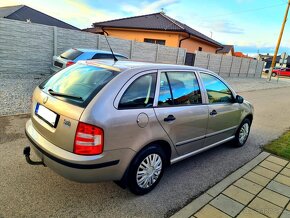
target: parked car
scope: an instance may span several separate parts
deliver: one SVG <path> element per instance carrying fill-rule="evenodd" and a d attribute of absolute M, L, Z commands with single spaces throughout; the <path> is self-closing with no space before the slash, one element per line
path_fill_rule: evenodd
<path fill-rule="evenodd" d="M 74 64 L 78 61 L 82 60 L 103 59 L 114 59 L 112 53 L 108 51 L 99 50 L 87 49 L 73 48 L 66 51 L 60 55 L 58 56 L 53 56 L 53 61 L 51 69 L 51 73 L 55 73 L 65 68 Z M 119 60 L 124 60 L 128 59 L 127 57 L 121 54 L 115 53 L 116 58 Z"/>
<path fill-rule="evenodd" d="M 146 63 L 126 61 L 92 61 L 80 62 L 53 75 L 34 90 L 32 101 L 31 119 L 27 122 L 25 132 L 31 144 L 23 150 L 29 164 L 42 164 L 49 167 L 57 173 L 71 180 L 82 182 L 93 182 L 109 180 L 113 180 L 123 187 L 128 187 L 134 193 L 139 195 L 148 193 L 157 185 L 163 174 L 165 167 L 204 151 L 229 141 L 237 147 L 243 146 L 248 138 L 253 118 L 253 106 L 236 93 L 222 78 L 209 70 L 188 66 Z M 36 162 L 30 159 L 30 146 L 42 161 Z"/>
<path fill-rule="evenodd" d="M 263 72 L 268 74 L 270 69 L 271 68 L 265 68 L 264 67 Z"/>
<path fill-rule="evenodd" d="M 272 76 L 275 77 L 278 75 L 281 76 L 290 76 L 290 68 L 283 68 L 281 69 L 274 69 L 272 72 Z"/>

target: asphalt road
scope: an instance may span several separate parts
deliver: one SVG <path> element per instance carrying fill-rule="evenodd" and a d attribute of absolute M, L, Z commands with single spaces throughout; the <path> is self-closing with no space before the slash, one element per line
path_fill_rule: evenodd
<path fill-rule="evenodd" d="M 226 144 L 171 166 L 165 173 L 163 178 L 154 191 L 144 196 L 135 196 L 128 191 L 120 188 L 112 182 L 108 182 L 93 184 L 81 184 L 69 181 L 53 173 L 50 169 L 39 166 L 31 166 L 26 163 L 22 154 L 23 147 L 27 144 L 23 131 L 27 116 L 0 117 L 0 217 L 103 217 L 168 217 L 176 211 L 229 174 L 260 153 L 262 145 L 282 134 L 290 125 L 290 87 L 285 88 L 239 93 L 255 105 L 254 121 L 251 134 L 246 145 L 241 148 L 233 148 L 230 144 Z"/>

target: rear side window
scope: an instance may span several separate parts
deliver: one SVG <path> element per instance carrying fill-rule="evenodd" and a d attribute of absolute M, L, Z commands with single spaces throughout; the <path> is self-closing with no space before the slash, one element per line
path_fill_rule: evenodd
<path fill-rule="evenodd" d="M 183 105 L 187 105 L 202 104 L 202 99 L 200 89 L 198 83 L 195 73 L 191 72 L 166 72 L 162 73 L 161 72 L 160 89 L 159 99 L 158 106 Z"/>
<path fill-rule="evenodd" d="M 113 55 L 111 54 L 106 54 L 98 53 L 94 55 L 92 59 L 114 59 Z M 123 56 L 117 55 L 115 55 L 118 60 L 127 60 L 127 58 Z"/>
<path fill-rule="evenodd" d="M 117 75 L 117 72 L 106 69 L 88 65 L 76 64 L 57 73 L 44 82 L 39 86 L 42 89 L 46 92 L 62 100 L 67 101 L 73 104 L 81 106 L 85 106 L 105 85 Z"/>
<path fill-rule="evenodd" d="M 76 49 L 70 49 L 60 55 L 60 57 L 68 60 L 73 60 L 80 56 L 83 52 L 80 51 Z"/>
<path fill-rule="evenodd" d="M 156 82 L 156 73 L 152 73 L 154 74 L 148 74 L 140 77 L 135 80 L 128 88 L 123 95 L 120 101 L 118 108 L 121 109 L 145 108 L 152 108 L 153 106 L 155 90 Z"/>
<path fill-rule="evenodd" d="M 113 55 L 111 54 L 106 54 L 98 53 L 94 55 L 92 59 L 113 59 Z"/>
<path fill-rule="evenodd" d="M 213 104 L 216 103 L 233 103 L 233 98 L 232 93 L 230 90 L 222 81 L 215 77 L 211 75 L 203 73 L 200 73 L 202 80 L 207 92 L 209 103 Z"/>

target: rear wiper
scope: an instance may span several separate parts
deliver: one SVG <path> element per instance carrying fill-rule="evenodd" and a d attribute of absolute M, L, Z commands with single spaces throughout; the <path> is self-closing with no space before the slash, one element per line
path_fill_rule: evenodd
<path fill-rule="evenodd" d="M 56 92 L 51 89 L 48 90 L 48 91 L 51 95 L 56 96 L 64 97 L 78 100 L 83 101 L 83 98 L 79 96 L 75 96 L 62 93 Z"/>

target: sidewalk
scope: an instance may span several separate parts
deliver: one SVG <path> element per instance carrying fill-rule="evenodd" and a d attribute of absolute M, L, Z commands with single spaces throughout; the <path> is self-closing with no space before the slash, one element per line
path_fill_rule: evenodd
<path fill-rule="evenodd" d="M 285 218 L 290 217 L 290 163 L 286 160 L 272 155 L 266 152 L 262 152 L 261 154 L 211 188 L 205 193 L 196 199 L 172 216 L 172 218 L 190 217 L 195 218 L 214 218 L 239 217 L 237 218 L 252 217 L 258 218 L 267 217 L 278 217 Z"/>

